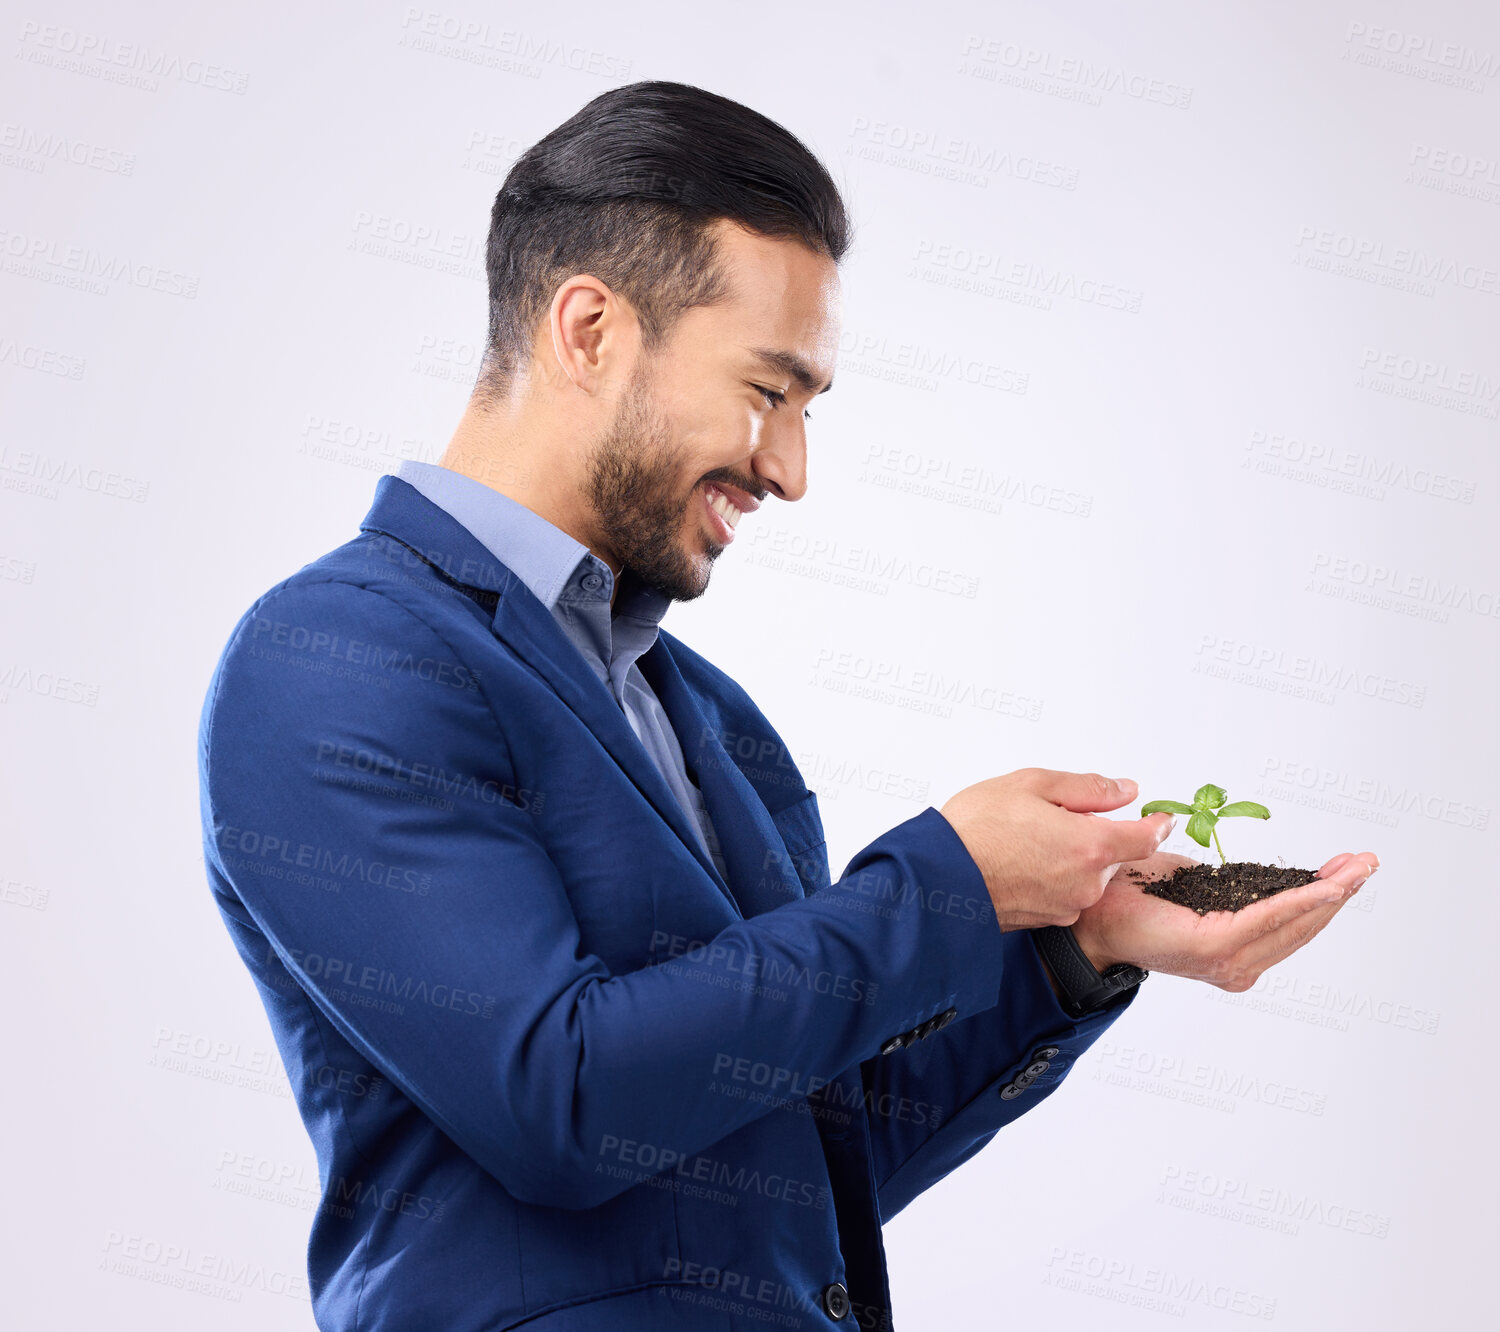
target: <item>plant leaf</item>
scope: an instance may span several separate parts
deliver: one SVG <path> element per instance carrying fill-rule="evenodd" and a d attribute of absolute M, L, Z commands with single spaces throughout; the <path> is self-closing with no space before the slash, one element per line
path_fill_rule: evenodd
<path fill-rule="evenodd" d="M 1217 815 L 1207 811 L 1201 810 L 1194 812 L 1186 827 L 1186 835 L 1204 847 L 1208 847 L 1210 842 L 1210 833 L 1217 820 Z"/>
<path fill-rule="evenodd" d="M 1191 815 L 1195 812 L 1191 806 L 1172 800 L 1155 800 L 1144 805 L 1141 810 L 1141 817 L 1145 817 L 1158 812 L 1167 812 L 1178 814 Z"/>
<path fill-rule="evenodd" d="M 1254 802 L 1246 801 L 1238 801 L 1224 806 L 1217 811 L 1217 817 L 1238 816 L 1247 816 L 1265 819 L 1270 817 L 1269 812 L 1264 806 Z"/>
<path fill-rule="evenodd" d="M 1212 784 L 1205 784 L 1198 789 L 1193 799 L 1194 807 L 1216 809 L 1223 805 L 1227 799 L 1226 792 L 1221 788 Z"/>

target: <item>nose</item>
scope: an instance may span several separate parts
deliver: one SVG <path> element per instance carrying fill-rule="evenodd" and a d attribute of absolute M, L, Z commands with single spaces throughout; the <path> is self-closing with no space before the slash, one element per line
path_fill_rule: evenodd
<path fill-rule="evenodd" d="M 795 425 L 789 423 L 787 428 L 763 435 L 763 443 L 751 457 L 752 468 L 767 488 L 783 500 L 795 501 L 803 497 L 807 490 L 805 426 L 799 417 Z"/>

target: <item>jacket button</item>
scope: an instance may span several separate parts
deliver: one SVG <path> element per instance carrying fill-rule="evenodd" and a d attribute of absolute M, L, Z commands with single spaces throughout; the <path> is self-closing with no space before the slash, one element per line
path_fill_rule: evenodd
<path fill-rule="evenodd" d="M 907 1037 L 905 1033 L 901 1033 L 889 1038 L 880 1048 L 879 1053 L 883 1055 L 889 1054 L 903 1047 L 907 1042 Z"/>
<path fill-rule="evenodd" d="M 1041 1048 L 1035 1051 L 1032 1056 L 1032 1060 L 1050 1060 L 1060 1053 L 1059 1047 L 1049 1045 Z"/>
<path fill-rule="evenodd" d="M 826 1285 L 822 1292 L 822 1299 L 825 1310 L 831 1319 L 840 1320 L 846 1315 L 850 1307 L 850 1300 L 845 1286 L 838 1281 Z"/>
<path fill-rule="evenodd" d="M 1007 1084 L 1001 1088 L 1000 1093 L 1001 1098 L 1007 1100 L 1013 1099 L 1018 1096 L 1023 1092 L 1024 1088 L 1013 1082 Z"/>
<path fill-rule="evenodd" d="M 1045 1060 L 1040 1060 L 1029 1065 L 1025 1071 L 1026 1075 L 1032 1078 L 1039 1076 L 1043 1073 L 1047 1072 L 1050 1067 L 1050 1063 Z"/>
<path fill-rule="evenodd" d="M 957 1016 L 957 1012 L 956 1008 L 950 1008 L 942 1013 L 934 1020 L 935 1024 L 935 1029 L 940 1029 L 944 1027 Z"/>

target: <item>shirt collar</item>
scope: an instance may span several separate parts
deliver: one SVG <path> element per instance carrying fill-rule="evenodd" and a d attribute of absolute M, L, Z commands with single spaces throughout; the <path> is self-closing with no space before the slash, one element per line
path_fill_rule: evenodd
<path fill-rule="evenodd" d="M 441 465 L 406 458 L 399 464 L 395 476 L 411 485 L 468 529 L 496 558 L 518 576 L 549 612 L 555 613 L 562 598 L 602 599 L 607 606 L 615 578 L 609 567 L 580 542 L 530 508 L 479 481 Z M 625 570 L 612 613 L 655 627 L 659 624 L 671 602 L 665 594 Z M 603 582 L 582 581 L 596 574 Z"/>

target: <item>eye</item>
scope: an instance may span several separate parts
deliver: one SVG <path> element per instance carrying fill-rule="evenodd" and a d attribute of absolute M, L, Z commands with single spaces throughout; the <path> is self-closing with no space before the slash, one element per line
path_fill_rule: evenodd
<path fill-rule="evenodd" d="M 757 391 L 764 395 L 773 408 L 786 404 L 786 398 L 783 393 L 767 389 L 756 384 Z M 804 410 L 804 419 L 811 419 L 810 411 Z"/>

